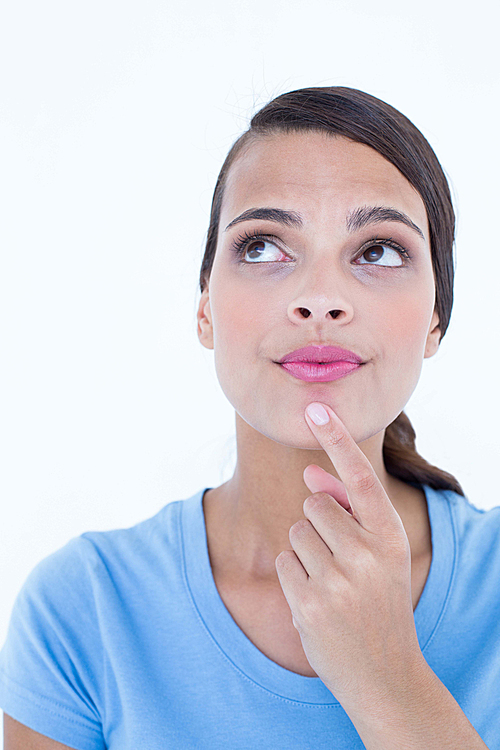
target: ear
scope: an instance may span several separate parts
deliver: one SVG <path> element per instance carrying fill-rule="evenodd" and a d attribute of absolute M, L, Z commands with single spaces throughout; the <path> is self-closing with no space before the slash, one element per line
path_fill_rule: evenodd
<path fill-rule="evenodd" d="M 434 310 L 433 316 L 430 325 L 425 348 L 424 358 L 428 358 L 433 356 L 438 351 L 441 332 L 439 326 L 439 318 L 436 310 Z"/>
<path fill-rule="evenodd" d="M 209 297 L 209 289 L 208 285 L 202 293 L 199 304 L 197 315 L 197 331 L 200 342 L 208 349 L 214 349 L 212 318 Z"/>

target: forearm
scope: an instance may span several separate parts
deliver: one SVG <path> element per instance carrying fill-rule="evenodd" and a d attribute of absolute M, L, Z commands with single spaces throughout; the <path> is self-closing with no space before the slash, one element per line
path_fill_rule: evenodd
<path fill-rule="evenodd" d="M 367 750 L 448 750 L 489 750 L 452 695 L 428 665 L 408 680 L 407 688 L 401 691 L 395 699 L 364 710 L 361 714 L 355 711 L 348 712 L 364 745 Z"/>

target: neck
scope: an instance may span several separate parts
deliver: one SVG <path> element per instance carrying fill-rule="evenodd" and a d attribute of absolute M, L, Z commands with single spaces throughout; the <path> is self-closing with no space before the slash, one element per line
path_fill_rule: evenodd
<path fill-rule="evenodd" d="M 282 550 L 291 549 L 289 530 L 294 523 L 304 518 L 303 501 L 312 493 L 304 482 L 303 471 L 311 463 L 316 464 L 334 476 L 340 478 L 327 454 L 322 450 L 307 450 L 284 445 L 270 439 L 250 426 L 236 414 L 237 464 L 232 478 L 222 485 L 205 493 L 203 503 L 211 564 L 215 576 L 229 577 L 234 581 L 249 583 L 278 583 L 274 560 Z M 384 435 L 383 431 L 358 444 L 369 460 L 394 507 L 403 521 L 411 545 L 417 543 L 422 516 L 422 492 L 388 474 L 384 465 L 382 453 Z"/>

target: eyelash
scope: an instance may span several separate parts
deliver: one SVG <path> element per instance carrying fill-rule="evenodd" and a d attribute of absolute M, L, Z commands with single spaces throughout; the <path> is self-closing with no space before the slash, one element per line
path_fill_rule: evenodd
<path fill-rule="evenodd" d="M 231 247 L 232 251 L 235 253 L 237 257 L 241 258 L 252 241 L 263 241 L 273 243 L 276 238 L 271 235 L 267 235 L 253 234 L 248 232 L 244 232 L 236 237 Z M 366 243 L 357 257 L 361 257 L 371 246 L 378 245 L 386 246 L 396 250 L 405 260 L 411 260 L 411 256 L 406 250 L 396 243 L 390 238 L 382 239 L 378 238 L 374 238 Z M 364 265 L 370 265 L 376 267 L 392 267 L 390 266 L 378 266 L 373 263 L 361 264 Z M 251 265 L 258 265 L 258 263 L 248 263 Z M 244 264 L 249 262 L 241 260 Z M 264 263 L 273 261 L 262 261 Z"/>

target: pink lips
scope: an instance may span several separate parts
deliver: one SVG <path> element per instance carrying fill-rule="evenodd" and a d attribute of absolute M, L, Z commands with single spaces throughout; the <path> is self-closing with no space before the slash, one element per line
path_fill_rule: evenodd
<path fill-rule="evenodd" d="M 336 347 L 326 346 L 309 346 L 289 353 L 278 363 L 293 376 L 302 380 L 312 382 L 324 382 L 336 380 L 359 368 L 363 364 L 363 360 L 353 352 Z"/>

